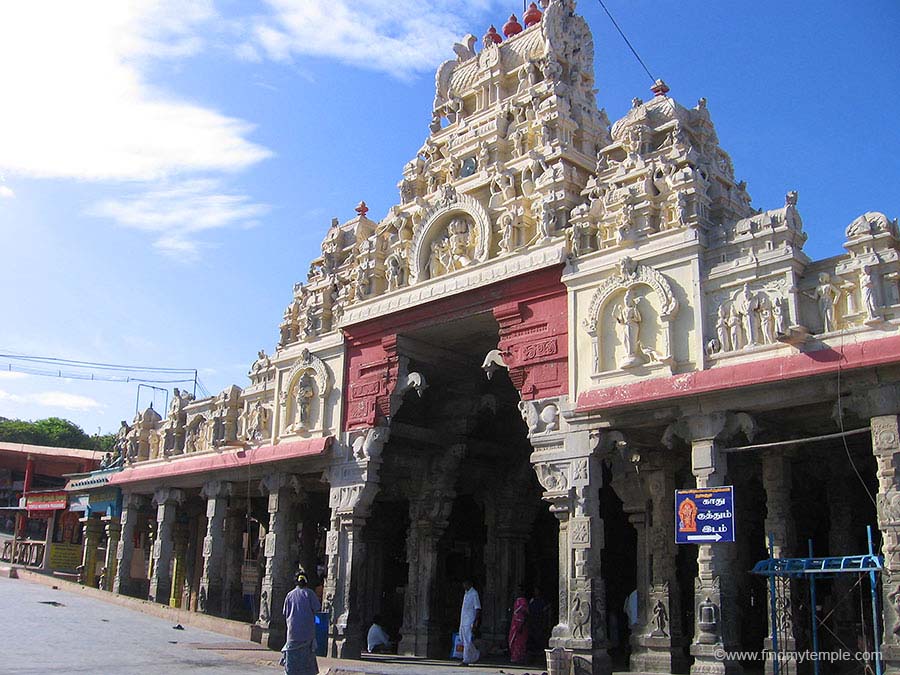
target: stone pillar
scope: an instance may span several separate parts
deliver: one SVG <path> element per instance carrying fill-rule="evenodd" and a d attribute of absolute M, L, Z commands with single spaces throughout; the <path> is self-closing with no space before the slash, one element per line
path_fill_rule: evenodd
<path fill-rule="evenodd" d="M 642 494 L 650 500 L 645 513 L 643 546 L 645 559 L 641 562 L 641 543 L 639 539 L 639 578 L 644 577 L 644 586 L 639 581 L 638 590 L 641 619 L 631 635 L 632 652 L 630 666 L 631 671 L 670 673 L 683 671 L 687 664 L 683 655 L 684 639 L 680 596 L 676 565 L 676 546 L 673 540 L 675 472 L 671 463 L 641 465 Z"/>
<path fill-rule="evenodd" d="M 83 565 L 82 583 L 87 586 L 96 587 L 97 583 L 96 566 L 98 549 L 101 536 L 103 529 L 103 524 L 98 516 L 88 516 L 79 520 L 84 524 L 82 567 Z"/>
<path fill-rule="evenodd" d="M 733 573 L 734 544 L 698 544 L 698 576 L 695 582 L 695 630 L 689 653 L 695 658 L 691 670 L 692 675 L 725 674 L 740 673 L 743 669 L 737 660 L 720 658 L 723 652 L 736 652 L 738 648 L 738 615 L 737 596 Z M 723 413 L 693 417 L 688 420 L 691 441 L 692 467 L 697 489 L 725 485 L 726 457 L 720 450 L 717 438 L 724 429 L 727 417 Z"/>
<path fill-rule="evenodd" d="M 122 510 L 120 518 L 120 535 L 116 549 L 116 555 L 115 572 L 108 575 L 112 578 L 112 592 L 119 594 L 132 594 L 134 591 L 131 576 L 131 568 L 134 551 L 134 536 L 137 523 L 144 500 L 142 496 L 131 493 L 124 493 L 122 503 Z"/>
<path fill-rule="evenodd" d="M 550 503 L 550 509 L 559 521 L 559 624 L 553 628 L 550 641 L 551 648 L 561 647 L 572 653 L 573 675 L 598 675 L 611 673 L 611 663 L 608 653 L 607 614 L 605 586 L 601 574 L 601 553 L 604 547 L 603 523 L 599 511 L 599 495 L 602 482 L 601 460 L 592 453 L 594 444 L 588 431 L 570 431 L 566 433 L 552 430 L 531 434 L 530 439 L 536 451 L 531 457 L 541 459 L 534 464 L 538 479 L 544 489 L 543 498 Z"/>
<path fill-rule="evenodd" d="M 448 524 L 449 513 L 452 506 L 452 497 L 448 498 L 439 495 L 429 500 L 422 499 L 411 501 L 409 507 L 410 523 L 407 538 L 408 581 L 404 599 L 404 616 L 401 630 L 402 638 L 398 649 L 401 654 L 420 656 L 433 655 L 441 638 L 438 621 L 432 617 L 434 584 L 437 570 L 437 554 L 438 544 Z"/>
<path fill-rule="evenodd" d="M 331 521 L 326 543 L 326 553 L 328 557 L 328 575 L 325 583 L 323 608 L 330 613 L 329 640 L 328 655 L 337 658 L 358 658 L 365 645 L 365 629 L 363 613 L 361 605 L 366 596 L 365 581 L 366 547 L 361 535 L 379 486 L 379 475 L 382 449 L 389 436 L 389 428 L 375 427 L 350 434 L 343 447 L 344 461 L 335 462 L 329 470 Z M 335 455 L 340 456 L 341 449 L 335 449 Z"/>
<path fill-rule="evenodd" d="M 153 566 L 150 581 L 149 600 L 163 604 L 168 603 L 172 589 L 171 566 L 173 550 L 173 533 L 178 505 L 183 501 L 183 494 L 181 490 L 166 488 L 159 488 L 154 494 L 153 501 L 157 508 L 156 530 L 153 545 L 152 556 Z"/>
<path fill-rule="evenodd" d="M 173 561 L 171 590 L 168 603 L 171 607 L 182 608 L 182 602 L 186 577 L 186 571 L 188 564 L 187 554 L 189 534 L 189 527 L 183 523 L 177 523 L 173 529 L 173 549 L 172 557 Z"/>
<path fill-rule="evenodd" d="M 504 527 L 488 528 L 486 548 L 486 561 L 493 557 L 494 565 L 486 564 L 486 569 L 491 570 L 485 582 L 485 591 L 483 601 L 483 637 L 498 645 L 506 645 L 508 637 L 508 619 L 518 584 L 523 583 L 525 576 L 525 549 L 528 536 L 521 533 L 518 528 L 508 526 L 509 518 L 516 518 L 509 512 L 504 510 L 499 516 L 498 521 L 504 523 Z M 520 512 L 519 517 L 526 518 L 526 512 Z"/>
<path fill-rule="evenodd" d="M 286 640 L 286 627 L 282 610 L 285 597 L 292 584 L 292 572 L 290 568 L 294 521 L 292 514 L 294 483 L 286 473 L 275 473 L 267 476 L 260 483 L 268 494 L 269 526 L 265 541 L 264 553 L 266 558 L 266 564 L 261 586 L 259 617 L 256 623 L 261 629 L 262 643 L 274 649 L 280 649 Z"/>
<path fill-rule="evenodd" d="M 768 549 L 771 534 L 773 549 L 770 554 L 776 557 L 793 557 L 796 545 L 790 495 L 792 480 L 791 462 L 785 454 L 773 450 L 762 454 L 762 468 L 763 486 L 765 490 L 767 516 L 765 521 L 766 545 Z M 783 675 L 796 675 L 797 663 L 795 658 L 796 644 L 793 627 L 794 623 L 794 612 L 791 580 L 787 577 L 775 577 L 775 597 L 776 621 L 774 627 L 772 620 L 772 586 L 767 577 L 767 614 L 769 625 L 769 635 L 764 641 L 764 650 L 773 653 L 772 632 L 776 631 L 778 643 L 779 672 Z M 765 661 L 765 670 L 767 674 L 774 672 L 773 659 L 768 657 Z"/>
<path fill-rule="evenodd" d="M 121 527 L 119 516 L 108 516 L 101 519 L 105 524 L 107 539 L 107 543 L 106 554 L 104 564 L 106 568 L 105 586 L 104 590 L 112 591 L 114 586 L 117 573 L 118 555 Z"/>
<path fill-rule="evenodd" d="M 877 508 L 878 525 L 882 535 L 882 553 L 884 557 L 884 572 L 882 576 L 883 640 L 881 648 L 885 675 L 900 673 L 900 417 L 892 414 L 872 417 L 870 421 L 873 451 L 877 464 L 878 491 Z"/>
<path fill-rule="evenodd" d="M 336 574 L 333 595 L 329 598 L 332 615 L 332 635 L 329 648 L 331 656 L 338 658 L 358 658 L 364 648 L 365 629 L 359 601 L 365 594 L 363 580 L 365 575 L 366 547 L 361 535 L 368 513 L 364 515 L 340 514 L 332 520 L 332 530 L 329 534 L 329 564 L 336 559 L 336 564 L 329 574 L 331 580 L 333 570 Z"/>
<path fill-rule="evenodd" d="M 221 610 L 221 615 L 226 618 L 235 618 L 240 615 L 242 606 L 241 571 L 243 556 L 242 537 L 246 520 L 246 513 L 240 510 L 240 505 L 236 505 L 234 510 L 228 511 L 224 520 L 224 565 Z"/>
<path fill-rule="evenodd" d="M 228 500 L 231 490 L 231 484 L 218 481 L 208 481 L 203 487 L 200 494 L 207 499 L 207 507 L 206 511 L 207 521 L 206 535 L 203 541 L 203 564 L 198 595 L 198 610 L 203 613 L 220 614 L 222 610 L 222 603 L 225 544 L 225 523 Z"/>

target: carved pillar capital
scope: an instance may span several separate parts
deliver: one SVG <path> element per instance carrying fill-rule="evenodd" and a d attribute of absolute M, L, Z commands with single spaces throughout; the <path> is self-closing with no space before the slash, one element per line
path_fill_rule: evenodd
<path fill-rule="evenodd" d="M 207 499 L 226 498 L 232 494 L 232 483 L 218 480 L 212 480 L 204 483 L 201 489 L 201 496 Z"/>
<path fill-rule="evenodd" d="M 184 500 L 184 494 L 182 490 L 168 487 L 165 487 L 156 489 L 153 495 L 153 503 L 158 506 L 165 505 L 180 505 Z"/>

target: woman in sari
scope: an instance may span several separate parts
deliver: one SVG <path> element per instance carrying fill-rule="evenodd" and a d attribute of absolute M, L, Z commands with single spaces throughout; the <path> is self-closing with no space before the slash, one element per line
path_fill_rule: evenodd
<path fill-rule="evenodd" d="M 528 611 L 528 602 L 525 596 L 525 590 L 523 586 L 518 586 L 512 614 L 508 636 L 508 642 L 511 661 L 515 663 L 524 663 L 527 658 L 527 651 L 528 629 L 527 625 Z"/>

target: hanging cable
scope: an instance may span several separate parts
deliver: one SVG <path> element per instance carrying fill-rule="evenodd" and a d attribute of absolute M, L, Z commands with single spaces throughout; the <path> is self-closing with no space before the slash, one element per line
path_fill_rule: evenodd
<path fill-rule="evenodd" d="M 877 502 L 865 482 L 852 457 L 850 449 L 846 439 L 843 420 L 841 394 L 841 383 L 842 363 L 845 359 L 844 352 L 844 334 L 841 330 L 840 339 L 840 358 L 838 362 L 837 377 L 837 403 L 838 423 L 842 435 L 841 438 L 847 457 L 852 468 L 864 490 L 877 510 L 878 506 Z"/>
<path fill-rule="evenodd" d="M 649 77 L 652 82 L 656 82 L 656 78 L 651 73 L 645 63 L 622 30 L 602 0 L 597 0 L 633 54 Z"/>

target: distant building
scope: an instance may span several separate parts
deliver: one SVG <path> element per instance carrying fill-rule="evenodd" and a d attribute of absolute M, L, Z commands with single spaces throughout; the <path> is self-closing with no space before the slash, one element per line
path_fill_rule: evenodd
<path fill-rule="evenodd" d="M 540 588 L 552 606 L 549 645 L 569 649 L 581 672 L 604 673 L 614 666 L 640 672 L 734 672 L 741 666 L 718 650 L 762 648 L 771 620 L 766 584 L 746 572 L 766 554 L 768 533 L 779 555 L 805 554 L 810 537 L 819 556 L 864 552 L 865 524 L 877 524 L 889 574 L 883 577 L 884 656 L 890 669 L 900 667 L 897 596 L 900 591 L 900 473 L 898 373 L 900 369 L 900 244 L 896 222 L 873 210 L 846 225 L 845 254 L 817 262 L 808 259 L 796 191 L 768 210 L 757 210 L 719 143 L 705 99 L 685 108 L 657 81 L 649 101 L 634 100 L 629 114 L 611 125 L 595 102 L 592 34 L 570 0 L 554 0 L 530 9 L 523 22 L 454 46 L 456 57 L 439 67 L 429 135 L 418 154 L 403 168 L 398 203 L 376 222 L 363 202 L 347 223 L 335 219 L 284 313 L 274 355 L 260 351 L 250 370 L 250 384 L 198 401 L 178 390 L 167 411 L 147 410 L 122 428 L 118 448 L 127 465 L 105 485 L 122 489 L 121 538 L 110 588 L 191 609 L 255 622 L 270 646 L 284 641 L 281 604 L 299 566 L 321 587 L 330 616 L 329 653 L 346 657 L 360 654 L 368 625 L 377 612 L 402 635 L 402 654 L 447 655 L 466 576 L 475 575 L 483 601 L 483 639 L 499 647 L 517 583 Z M 737 542 L 675 546 L 674 490 L 733 485 Z M 806 645 L 810 606 L 786 584 L 776 597 L 783 646 Z M 858 604 L 841 610 L 834 632 L 855 644 L 859 626 L 872 618 Z M 630 630 L 622 607 L 636 588 Z M 848 590 L 838 579 L 828 588 L 829 600 Z"/>
<path fill-rule="evenodd" d="M 68 481 L 66 474 L 88 472 L 98 467 L 102 456 L 98 451 L 33 445 L 0 441 L 0 562 L 14 563 L 37 569 L 74 572 L 82 560 L 81 527 L 78 514 L 69 510 L 70 505 L 65 488 Z"/>

